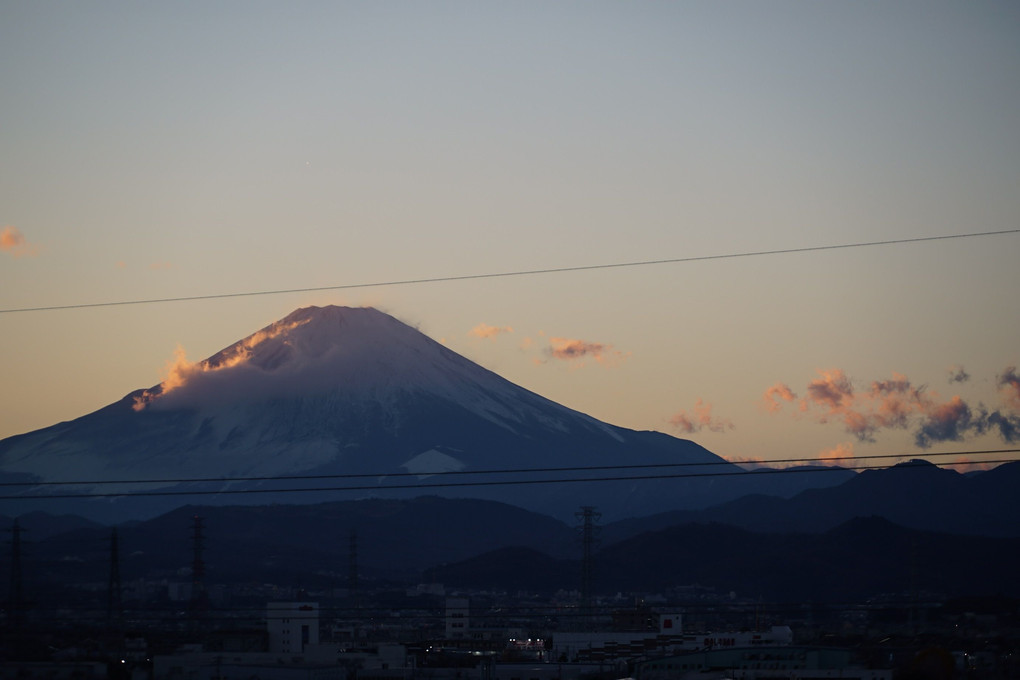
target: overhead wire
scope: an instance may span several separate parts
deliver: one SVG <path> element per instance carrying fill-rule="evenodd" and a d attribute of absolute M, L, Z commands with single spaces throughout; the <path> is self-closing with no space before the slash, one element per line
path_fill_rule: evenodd
<path fill-rule="evenodd" d="M 0 314 L 179 302 L 337 290 L 459 281 L 682 263 L 915 243 L 1020 233 L 1020 229 L 1006 230 L 808 247 L 766 250 L 652 260 L 461 275 L 325 286 L 144 299 L 0 309 Z M 848 466 L 809 468 L 760 468 L 739 471 L 521 480 L 497 480 L 397 485 L 346 486 L 282 489 L 231 489 L 184 491 L 140 491 L 109 493 L 19 495 L 0 496 L 0 500 L 18 499 L 91 498 L 135 496 L 191 495 L 255 493 L 280 493 L 390 489 L 423 489 L 451 487 L 668 479 L 754 474 L 782 474 L 831 471 L 888 469 L 895 466 L 854 465 Z M 377 477 L 420 477 L 419 472 L 381 474 L 375 473 L 328 475 L 294 475 L 160 479 L 27 482 L 2 482 L 0 486 L 111 485 L 115 484 L 190 483 L 312 480 L 317 479 L 351 479 Z M 713 462 L 502 469 L 470 471 L 438 471 L 428 476 L 483 475 L 677 468 L 728 464 L 729 460 Z M 922 455 L 927 458 L 933 457 L 1017 453 L 1020 449 L 994 449 L 989 450 L 915 454 L 889 454 L 832 458 L 796 458 L 762 461 L 761 464 L 797 464 L 830 463 L 840 460 L 879 460 Z M 1013 458 L 972 461 L 987 464 L 1018 462 Z M 894 467 L 919 467 L 929 465 L 923 461 L 908 461 Z M 557 607 L 550 615 L 562 616 L 570 614 Z M 796 607 L 815 603 L 784 603 Z M 338 613 L 342 608 L 328 608 Z M 503 613 L 487 615 L 495 618 Z"/>
<path fill-rule="evenodd" d="M 298 288 L 178 297 L 115 301 L 34 307 L 0 309 L 0 314 L 21 312 L 44 311 L 228 298 L 235 297 L 346 289 L 379 286 L 388 286 L 581 271 L 614 268 L 669 264 L 749 257 L 916 243 L 1020 233 L 1020 229 L 1003 230 L 884 240 L 794 248 L 764 250 L 653 260 L 476 274 L 305 288 Z M 23 486 L 215 482 L 363 478 L 381 476 L 375 473 L 360 474 L 209 478 L 191 478 L 148 480 L 117 480 L 30 482 L 0 482 L 0 487 Z M 574 471 L 582 468 L 536 468 L 520 470 L 462 471 L 447 471 L 429 474 L 496 474 L 508 472 L 545 472 Z M 629 466 L 596 466 L 588 469 L 602 470 L 701 465 L 706 463 L 683 463 L 679 464 Z M 769 462 L 778 463 L 816 462 L 821 459 L 788 459 Z M 421 476 L 416 473 L 385 473 L 387 477 Z M 966 455 L 968 451 L 963 454 L 937 454 L 942 455 Z M 540 480 L 545 484 L 556 480 Z M 10 497 L 0 495 L 0 501 Z M 1008 449 L 995 452 L 1013 452 Z M 246 490 L 242 492 L 260 492 L 255 490 Z M 24 499 L 31 496 L 17 496 Z"/>
<path fill-rule="evenodd" d="M 662 259 L 528 270 L 523 270 L 327 286 L 117 301 L 0 309 L 0 314 L 8 313 L 163 303 L 370 287 L 403 285 L 608 269 L 823 251 L 1005 235 L 1020 233 L 1020 229 L 1003 230 L 884 240 Z M 317 491 L 354 491 L 384 489 L 424 489 L 453 487 L 639 480 L 657 478 L 675 478 L 749 474 L 802 473 L 810 470 L 760 468 L 741 472 L 719 472 L 518 480 L 494 480 L 419 484 L 345 486 L 284 489 L 238 489 L 116 492 L 76 494 L 28 494 L 0 495 L 0 500 L 23 499 L 90 498 L 136 496 L 191 495 L 312 492 Z M 117 480 L 30 482 L 2 482 L 0 486 L 110 485 L 115 484 L 186 483 L 258 481 L 292 481 L 322 479 L 351 479 L 375 477 L 399 477 L 422 476 L 416 472 L 379 474 L 374 473 L 325 475 Z M 474 471 L 442 471 L 428 475 L 533 473 L 662 468 L 723 464 L 723 462 L 517 469 Z M 983 451 L 923 454 L 928 457 L 947 455 L 974 455 L 988 453 L 1014 453 L 1015 448 Z M 822 463 L 822 459 L 783 459 L 769 463 Z M 815 471 L 874 469 L 875 465 L 832 468 L 820 468 Z M 907 455 L 857 456 L 853 459 L 903 458 Z M 1001 459 L 982 463 L 1009 463 L 1014 459 Z M 830 457 L 829 462 L 842 459 Z"/>
<path fill-rule="evenodd" d="M 845 471 L 927 467 L 934 464 L 924 460 L 914 460 L 893 465 L 883 466 L 868 465 L 860 466 L 816 467 L 803 469 L 791 468 L 764 468 L 748 470 L 717 472 L 681 473 L 594 477 L 568 477 L 548 479 L 515 479 L 405 484 L 388 484 L 282 488 L 201 489 L 191 490 L 140 490 L 113 492 L 98 492 L 42 494 L 18 494 L 0 495 L 0 500 L 36 500 L 183 496 L 222 496 L 279 493 L 283 494 L 298 493 L 401 490 L 477 487 L 632 481 L 663 479 L 682 479 L 716 477 L 738 477 L 750 475 L 777 474 L 802 474 Z M 1018 463 L 1018 458 L 1001 459 L 980 461 L 989 464 Z"/>
<path fill-rule="evenodd" d="M 730 259 L 896 245 L 1006 235 L 1020 233 L 1020 228 L 1012 229 L 896 239 L 891 239 L 827 245 L 752 251 L 648 260 L 495 272 L 332 285 L 197 295 L 38 306 L 0 309 L 0 314 L 65 310 L 196 301 L 233 298 L 385 287 L 539 275 L 547 274 L 686 263 Z"/>
<path fill-rule="evenodd" d="M 730 465 L 740 466 L 742 462 L 723 459 L 714 461 L 604 465 L 540 467 L 536 468 L 505 468 L 470 470 L 445 470 L 414 472 L 386 472 L 283 475 L 200 477 L 86 480 L 14 481 L 0 482 L 0 487 L 92 486 L 101 485 L 136 484 L 225 483 L 259 481 L 294 481 L 328 479 L 343 479 L 428 477 L 563 472 L 569 472 L 699 467 Z M 925 458 L 957 456 L 970 456 L 1012 453 L 1020 453 L 1020 448 L 1003 448 L 946 452 L 883 454 L 774 459 L 742 463 L 766 466 L 776 464 L 824 464 L 844 460 L 858 461 L 869 460 L 907 459 L 920 456 Z M 972 463 L 1011 462 L 1007 460 L 992 461 L 980 460 Z M 786 469 L 790 472 L 806 472 L 803 468 Z M 745 470 L 749 472 L 763 471 L 759 466 Z"/>

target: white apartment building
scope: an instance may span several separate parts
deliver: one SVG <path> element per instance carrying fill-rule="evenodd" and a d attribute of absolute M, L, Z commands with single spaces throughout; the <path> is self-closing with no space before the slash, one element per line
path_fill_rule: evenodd
<path fill-rule="evenodd" d="M 267 606 L 267 626 L 270 653 L 301 654 L 306 646 L 319 644 L 319 605 L 315 602 L 269 602 Z"/>

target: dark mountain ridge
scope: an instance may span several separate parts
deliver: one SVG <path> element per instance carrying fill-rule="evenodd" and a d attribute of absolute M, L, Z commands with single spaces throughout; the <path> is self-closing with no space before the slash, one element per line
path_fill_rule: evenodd
<path fill-rule="evenodd" d="M 408 499 L 342 501 L 320 504 L 245 506 L 185 506 L 155 518 L 118 527 L 118 540 L 123 561 L 121 571 L 126 580 L 156 573 L 173 574 L 191 565 L 194 517 L 201 518 L 206 547 L 205 556 L 210 580 L 229 582 L 279 578 L 300 583 L 332 579 L 335 584 L 344 584 L 348 571 L 351 536 L 356 535 L 359 565 L 367 577 L 416 580 L 422 570 L 439 563 L 457 561 L 509 545 L 527 546 L 550 555 L 569 556 L 575 535 L 573 529 L 556 519 L 493 501 L 431 497 Z M 65 532 L 35 537 L 30 557 L 41 579 L 92 578 L 101 582 L 108 570 L 111 527 L 79 525 Z"/>
<path fill-rule="evenodd" d="M 878 596 L 908 598 L 922 592 L 925 597 L 992 596 L 1018 597 L 1020 586 L 1015 577 L 1015 564 L 1020 555 L 1020 539 L 966 536 L 906 529 L 878 517 L 855 518 L 822 534 L 760 533 L 716 523 L 688 523 L 638 535 L 598 550 L 594 560 L 594 588 L 601 593 L 625 592 L 639 594 L 666 593 L 694 587 L 722 595 L 734 591 L 739 597 L 787 602 L 859 601 Z M 452 587 L 529 590 L 543 592 L 577 588 L 580 571 L 579 560 L 556 560 L 523 548 L 508 548 L 430 570 L 431 577 Z"/>
<path fill-rule="evenodd" d="M 612 523 L 605 527 L 604 534 L 609 541 L 621 540 L 642 532 L 690 522 L 715 522 L 759 532 L 791 532 L 822 533 L 857 517 L 879 516 L 904 527 L 955 534 L 1012 537 L 1020 535 L 1020 462 L 1007 463 L 979 473 L 962 474 L 921 460 L 898 464 L 890 468 L 864 471 L 840 485 L 823 489 L 809 489 L 788 498 L 755 494 L 701 510 L 671 512 Z"/>
<path fill-rule="evenodd" d="M 836 475 L 750 475 L 694 443 L 656 432 L 640 432 L 610 425 L 560 405 L 501 378 L 384 313 L 369 308 L 311 307 L 299 310 L 195 364 L 178 363 L 162 384 L 128 394 L 122 400 L 77 419 L 0 441 L 0 482 L 40 481 L 37 487 L 14 487 L 23 498 L 3 501 L 0 512 L 14 514 L 39 509 L 54 513 L 69 512 L 108 522 L 152 517 L 192 500 L 215 504 L 301 502 L 314 503 L 342 499 L 411 497 L 426 493 L 494 500 L 568 519 L 580 505 L 598 505 L 607 520 L 683 508 L 702 508 L 754 492 L 788 495 L 809 486 L 838 483 Z M 647 474 L 613 474 L 586 468 L 621 465 L 705 464 L 718 477 L 674 476 L 668 468 L 656 479 Z M 481 472 L 571 467 L 569 473 Z M 452 480 L 438 476 L 449 472 L 478 473 Z M 70 494 L 102 495 L 85 500 L 59 497 Z M 563 476 L 586 483 L 550 483 Z M 609 476 L 635 479 L 595 480 Z"/>
<path fill-rule="evenodd" d="M 861 475 L 835 489 L 807 492 L 787 501 L 753 496 L 700 513 L 701 517 L 740 511 L 749 527 L 690 517 L 690 513 L 671 513 L 599 525 L 598 586 L 608 591 L 656 592 L 695 584 L 767 597 L 817 598 L 858 597 L 906 590 L 907 586 L 949 595 L 1018 594 L 1013 571 L 1020 554 L 1020 531 L 1009 536 L 976 535 L 977 521 L 989 507 L 1016 507 L 1011 485 L 1017 466 L 1011 463 L 976 475 L 962 475 L 914 463 Z M 356 534 L 359 566 L 367 579 L 395 579 L 412 584 L 420 578 L 456 587 L 538 590 L 576 589 L 581 547 L 577 525 L 499 502 L 431 496 L 412 499 L 375 499 L 312 504 L 249 506 L 186 506 L 151 520 L 121 525 L 119 533 L 125 580 L 155 574 L 182 579 L 190 562 L 193 517 L 202 517 L 207 544 L 208 575 L 215 582 L 257 581 L 322 586 L 345 583 L 352 534 Z M 110 529 L 78 518 L 50 518 L 38 513 L 21 518 L 32 542 L 33 578 L 62 583 L 89 578 L 101 584 L 108 568 Z M 884 496 L 905 494 L 905 488 L 913 498 L 952 502 L 952 521 L 937 529 L 907 528 L 873 512 L 838 519 L 860 507 L 900 508 Z M 772 519 L 757 513 L 776 502 L 835 522 L 830 526 L 801 531 L 784 525 L 788 509 Z M 981 492 L 947 496 L 948 490 L 974 484 Z M 990 498 L 992 489 L 1013 499 Z"/>

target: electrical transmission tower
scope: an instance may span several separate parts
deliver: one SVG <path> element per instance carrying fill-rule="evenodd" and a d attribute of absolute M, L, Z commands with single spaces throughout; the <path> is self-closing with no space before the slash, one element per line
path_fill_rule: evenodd
<path fill-rule="evenodd" d="M 203 558 L 205 544 L 204 529 L 204 519 L 194 515 L 191 540 L 193 544 L 192 577 L 192 587 L 190 604 L 192 615 L 197 619 L 200 614 L 204 613 L 208 605 L 208 599 L 205 587 L 205 564 Z"/>
<path fill-rule="evenodd" d="M 591 629 L 594 623 L 593 592 L 593 552 L 597 542 L 597 531 L 596 522 L 602 517 L 593 506 L 582 506 L 579 512 L 575 513 L 575 517 L 581 522 L 580 530 L 581 534 L 582 550 L 581 577 L 581 596 L 580 609 L 582 626 L 586 629 Z"/>
<path fill-rule="evenodd" d="M 107 598 L 107 623 L 111 628 L 120 623 L 122 618 L 122 600 L 118 535 L 116 527 L 111 529 L 110 546 L 110 555 L 109 576 Z"/>
<path fill-rule="evenodd" d="M 22 545 L 21 532 L 24 530 L 20 527 L 19 520 L 15 519 L 10 531 L 12 535 L 10 543 L 11 547 L 11 560 L 10 587 L 8 605 L 8 622 L 16 629 L 25 624 L 27 617 L 27 604 L 24 591 L 22 559 Z"/>
<path fill-rule="evenodd" d="M 356 530 L 352 529 L 350 533 L 349 544 L 349 563 L 348 586 L 349 593 L 353 608 L 359 608 L 358 575 L 358 542 Z"/>

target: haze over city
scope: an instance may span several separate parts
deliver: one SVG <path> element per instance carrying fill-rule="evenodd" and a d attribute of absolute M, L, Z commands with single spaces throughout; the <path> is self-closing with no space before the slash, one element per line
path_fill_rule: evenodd
<path fill-rule="evenodd" d="M 1020 89 L 1020 7 L 1005 2 L 572 4 L 220 3 L 58 5 L 5 2 L 0 4 L 0 82 L 5 99 L 0 152 L 0 439 L 78 417 L 167 378 L 171 366 L 201 360 L 304 305 L 373 305 L 529 390 L 615 425 L 682 436 L 734 461 L 935 452 L 967 452 L 1015 445 L 1020 419 L 1020 315 L 1016 315 L 1020 248 Z M 30 308 L 330 287 L 668 260 L 685 262 L 201 300 L 35 311 Z M 703 258 L 887 241 L 902 243 L 715 259 Z"/>

